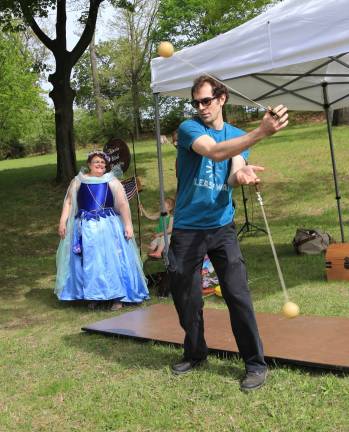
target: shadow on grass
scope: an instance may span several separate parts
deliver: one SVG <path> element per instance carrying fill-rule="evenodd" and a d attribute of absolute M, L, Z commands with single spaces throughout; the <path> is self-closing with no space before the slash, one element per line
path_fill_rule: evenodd
<path fill-rule="evenodd" d="M 0 220 L 0 241 L 3 246 L 0 255 L 2 273 L 0 279 L 0 296 L 7 320 L 24 313 L 23 319 L 29 319 L 29 315 L 35 315 L 37 310 L 42 313 L 45 308 L 53 310 L 75 308 L 76 311 L 86 311 L 85 305 L 63 305 L 58 301 L 49 287 L 53 287 L 54 271 L 54 258 L 58 242 L 56 231 L 60 212 L 66 188 L 55 184 L 55 163 L 24 168 L 7 169 L 0 172 L 1 189 L 0 194 L 3 203 Z M 323 282 L 324 265 L 322 257 L 300 257 L 295 255 L 290 243 L 296 228 L 301 226 L 316 227 L 334 227 L 337 221 L 335 210 L 314 216 L 310 215 L 308 207 L 304 206 L 294 215 L 278 214 L 278 209 L 282 208 L 290 202 L 304 202 L 321 207 L 323 192 L 324 176 L 311 168 L 308 177 L 298 179 L 290 184 L 285 181 L 271 184 L 266 191 L 266 213 L 273 212 L 271 228 L 277 240 L 276 247 L 287 286 L 290 289 L 305 282 Z M 280 286 L 273 258 L 267 236 L 254 239 L 244 239 L 241 246 L 246 260 L 254 299 L 262 299 L 280 290 Z M 155 209 L 159 201 L 159 191 L 145 187 L 140 197 L 145 206 Z M 154 152 L 142 151 L 138 168 L 138 175 L 144 175 L 148 172 L 147 164 L 154 163 Z M 142 219 L 142 233 L 152 232 L 156 223 Z M 332 190 L 330 173 L 326 178 L 325 186 Z M 135 200 L 132 200 L 133 216 L 136 221 Z M 16 301 L 24 296 L 25 300 L 21 304 Z M 289 236 L 289 244 L 285 240 L 285 236 Z M 174 186 L 169 193 L 174 192 Z"/>
<path fill-rule="evenodd" d="M 178 344 L 173 344 L 165 342 L 142 340 L 128 336 L 105 335 L 93 333 L 81 333 L 65 336 L 63 339 L 67 345 L 92 354 L 98 357 L 102 357 L 109 362 L 114 362 L 119 364 L 126 368 L 145 368 L 153 370 L 161 370 L 165 368 L 170 371 L 170 365 L 181 360 L 182 352 L 182 346 Z M 201 367 L 194 371 L 194 373 L 211 373 L 237 380 L 241 379 L 244 374 L 244 365 L 238 354 L 233 353 L 229 353 L 213 350 L 209 352 L 208 361 Z M 330 368 L 318 367 L 310 365 L 306 365 L 290 360 L 280 360 L 268 359 L 267 362 L 269 370 L 289 369 L 313 376 L 321 376 L 330 374 L 344 378 L 348 376 L 348 371 Z M 215 361 L 216 357 L 223 361 Z"/>
<path fill-rule="evenodd" d="M 275 360 L 271 360 L 268 364 L 269 369 L 273 370 L 282 369 L 288 369 L 293 371 L 297 371 L 301 373 L 308 374 L 314 377 L 317 377 L 327 375 L 334 375 L 340 378 L 345 378 L 349 375 L 349 371 L 345 370 L 335 369 L 327 369 L 321 366 L 306 366 L 301 364 L 297 364 L 297 362 L 284 360 L 285 361 Z"/>
<path fill-rule="evenodd" d="M 161 370 L 168 367 L 170 373 L 170 365 L 180 361 L 182 357 L 182 347 L 178 345 L 162 342 L 133 339 L 129 337 L 117 336 L 112 336 L 84 333 L 74 334 L 64 337 L 64 342 L 68 345 L 104 358 L 109 361 L 116 362 L 122 365 L 126 368 L 145 368 L 153 370 Z M 212 373 L 237 379 L 241 378 L 244 372 L 243 367 L 236 364 L 237 356 L 228 356 L 235 361 L 229 362 L 210 362 L 210 357 L 228 358 L 229 357 L 216 353 L 210 353 L 209 361 L 193 372 L 206 371 Z M 239 359 L 238 363 L 242 363 Z"/>
<path fill-rule="evenodd" d="M 28 301 L 33 304 L 40 304 L 45 306 L 50 309 L 58 309 L 62 310 L 67 309 L 73 309 L 79 311 L 86 311 L 86 302 L 80 301 L 69 302 L 65 302 L 59 301 L 55 294 L 53 289 L 45 288 L 32 288 L 25 296 Z"/>
<path fill-rule="evenodd" d="M 52 319 L 52 312 L 59 310 L 64 310 L 64 308 L 53 293 L 53 289 L 46 288 L 30 288 L 32 289 L 27 289 L 21 294 L 18 289 L 10 298 L 15 301 L 6 301 L 8 296 L 5 296 L 3 290 L 0 291 L 3 301 L 8 307 L 1 307 L 0 328 L 7 329 L 21 329 L 29 327 L 33 328 L 37 326 L 41 326 L 49 323 Z M 76 304 L 74 306 L 75 310 L 81 313 L 86 311 L 86 306 Z"/>

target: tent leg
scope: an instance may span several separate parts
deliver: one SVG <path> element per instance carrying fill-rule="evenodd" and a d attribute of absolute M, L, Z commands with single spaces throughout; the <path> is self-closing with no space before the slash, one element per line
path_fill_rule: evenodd
<path fill-rule="evenodd" d="M 158 169 L 159 177 L 160 199 L 161 216 L 162 220 L 164 229 L 164 239 L 165 245 L 163 253 L 164 263 L 167 269 L 169 263 L 168 258 L 168 253 L 169 243 L 167 231 L 166 221 L 166 217 L 167 213 L 165 207 L 164 184 L 163 168 L 162 159 L 162 153 L 160 133 L 160 126 L 159 103 L 159 94 L 155 92 L 154 96 L 155 102 L 155 123 L 156 135 L 157 149 Z"/>
<path fill-rule="evenodd" d="M 344 234 L 342 217 L 341 206 L 340 202 L 341 198 L 338 185 L 336 164 L 334 150 L 332 134 L 331 118 L 330 113 L 330 109 L 328 101 L 327 90 L 327 82 L 322 83 L 324 103 L 324 108 L 326 116 L 329 141 L 330 146 L 331 156 L 333 175 L 334 180 L 337 205 L 339 222 L 341 235 L 341 241 L 344 242 Z"/>

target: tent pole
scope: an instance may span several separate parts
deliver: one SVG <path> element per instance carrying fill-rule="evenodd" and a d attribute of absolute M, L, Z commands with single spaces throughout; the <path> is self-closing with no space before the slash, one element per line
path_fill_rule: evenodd
<path fill-rule="evenodd" d="M 323 90 L 324 108 L 326 116 L 329 141 L 330 146 L 331 156 L 333 175 L 334 180 L 337 205 L 339 222 L 341 235 L 341 240 L 344 244 L 344 236 L 342 216 L 340 200 L 341 198 L 338 185 L 336 164 L 334 150 L 332 134 L 331 118 L 330 113 L 330 106 L 328 102 L 328 98 L 327 89 L 328 83 L 323 81 L 322 86 Z"/>
<path fill-rule="evenodd" d="M 162 223 L 164 236 L 165 247 L 163 253 L 164 262 L 167 269 L 169 263 L 168 259 L 168 255 L 169 241 L 167 232 L 166 219 L 167 213 L 165 207 L 164 184 L 163 168 L 162 159 L 162 153 L 160 131 L 160 126 L 159 103 L 159 93 L 154 93 L 155 107 L 155 121 L 156 137 L 157 149 L 158 171 L 159 177 L 160 199 L 160 203 Z"/>

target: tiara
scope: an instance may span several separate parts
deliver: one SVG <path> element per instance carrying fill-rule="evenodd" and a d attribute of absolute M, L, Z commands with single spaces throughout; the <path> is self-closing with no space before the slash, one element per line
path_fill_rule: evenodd
<path fill-rule="evenodd" d="M 110 157 L 105 152 L 97 150 L 96 150 L 89 152 L 87 156 L 88 158 L 92 156 L 92 155 L 95 156 L 102 155 L 100 156 L 104 157 L 107 162 L 110 162 Z"/>

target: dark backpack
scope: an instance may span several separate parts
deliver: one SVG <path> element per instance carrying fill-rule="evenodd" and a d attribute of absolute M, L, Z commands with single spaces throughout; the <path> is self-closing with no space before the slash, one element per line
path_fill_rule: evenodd
<path fill-rule="evenodd" d="M 167 271 L 164 271 L 155 273 L 149 274 L 146 275 L 146 276 L 148 280 L 148 287 L 150 288 L 154 288 L 156 292 L 156 295 L 160 297 L 168 297 L 170 293 L 169 276 Z"/>

